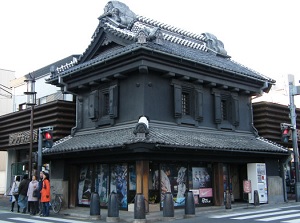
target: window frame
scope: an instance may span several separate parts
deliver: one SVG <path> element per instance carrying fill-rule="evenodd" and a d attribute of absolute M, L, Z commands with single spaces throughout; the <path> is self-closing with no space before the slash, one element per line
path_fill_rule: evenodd
<path fill-rule="evenodd" d="M 239 124 L 239 109 L 238 94 L 234 92 L 227 91 L 223 91 L 218 89 L 212 89 L 212 94 L 214 94 L 214 111 L 215 115 L 214 120 L 217 125 L 219 129 L 225 129 L 234 130 Z M 224 112 L 225 110 L 226 114 L 225 116 Z"/>
<path fill-rule="evenodd" d="M 88 97 L 89 117 L 95 124 L 96 126 L 113 125 L 115 121 L 114 121 L 118 116 L 118 103 L 119 97 L 118 84 L 114 82 L 110 85 L 107 84 L 99 86 L 97 89 L 90 92 Z"/>
<path fill-rule="evenodd" d="M 175 117 L 177 123 L 180 124 L 194 125 L 197 126 L 199 125 L 199 122 L 203 120 L 203 93 L 202 91 L 203 89 L 201 85 L 196 85 L 194 84 L 173 79 L 171 82 L 171 86 L 172 84 L 174 88 L 174 119 Z M 183 95 L 187 95 L 188 102 L 185 108 L 183 101 Z M 188 109 L 188 112 L 185 110 Z"/>

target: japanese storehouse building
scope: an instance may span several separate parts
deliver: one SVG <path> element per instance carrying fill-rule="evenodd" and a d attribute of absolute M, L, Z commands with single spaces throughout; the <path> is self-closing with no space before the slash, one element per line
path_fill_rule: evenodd
<path fill-rule="evenodd" d="M 248 199 L 243 183 L 254 172 L 259 185 L 260 199 L 266 202 L 283 201 L 283 167 L 290 153 L 285 147 L 259 136 L 253 125 L 252 97 L 269 91 L 275 81 L 232 60 L 224 48 L 224 44 L 213 35 L 208 33 L 196 34 L 135 14 L 123 3 L 116 1 L 109 1 L 105 7 L 95 31 L 90 44 L 75 65 L 59 73 L 53 71 L 47 83 L 55 85 L 76 96 L 76 125 L 70 135 L 55 142 L 53 148 L 43 149 L 43 160 L 50 162 L 51 176 L 51 184 L 63 194 L 68 207 L 89 206 L 92 191 L 100 195 L 100 207 L 107 207 L 108 195 L 113 192 L 117 192 L 121 209 L 128 209 L 137 193 L 143 193 L 146 200 L 161 207 L 165 191 L 171 192 L 175 201 L 175 207 L 183 207 L 185 203 L 184 194 L 190 190 L 194 191 L 196 206 L 224 205 L 224 191 L 229 190 L 234 200 Z"/>

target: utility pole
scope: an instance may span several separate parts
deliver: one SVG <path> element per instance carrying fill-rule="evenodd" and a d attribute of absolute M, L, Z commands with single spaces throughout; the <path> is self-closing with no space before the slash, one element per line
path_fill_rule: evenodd
<path fill-rule="evenodd" d="M 296 202 L 300 202 L 300 191 L 299 172 L 299 155 L 297 137 L 296 115 L 294 100 L 294 96 L 300 94 L 300 86 L 294 86 L 294 76 L 289 74 L 288 76 L 289 86 L 289 92 L 290 106 L 289 104 L 290 112 L 290 116 L 292 128 L 292 137 L 293 147 L 294 157 L 295 177 L 295 188 Z"/>

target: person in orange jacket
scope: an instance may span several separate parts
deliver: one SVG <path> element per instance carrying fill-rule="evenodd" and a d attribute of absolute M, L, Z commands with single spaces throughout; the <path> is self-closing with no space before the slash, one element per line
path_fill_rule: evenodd
<path fill-rule="evenodd" d="M 49 211 L 50 193 L 50 185 L 49 174 L 43 171 L 43 180 L 41 194 L 41 200 L 43 208 L 42 214 L 39 216 L 45 217 L 49 216 Z"/>

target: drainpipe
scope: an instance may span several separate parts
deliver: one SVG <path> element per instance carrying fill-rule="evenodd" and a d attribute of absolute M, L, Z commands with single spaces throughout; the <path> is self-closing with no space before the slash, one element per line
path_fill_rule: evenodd
<path fill-rule="evenodd" d="M 258 130 L 255 128 L 254 123 L 253 116 L 253 112 L 252 99 L 250 99 L 250 103 L 251 115 L 251 127 L 253 128 L 255 136 L 258 137 L 259 137 Z"/>

